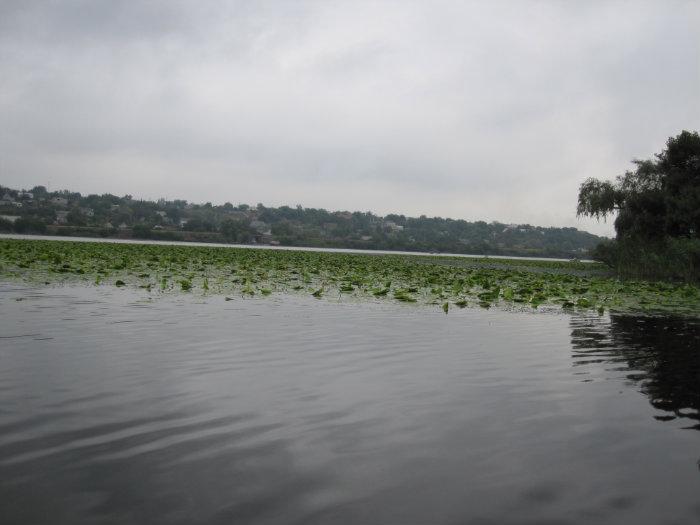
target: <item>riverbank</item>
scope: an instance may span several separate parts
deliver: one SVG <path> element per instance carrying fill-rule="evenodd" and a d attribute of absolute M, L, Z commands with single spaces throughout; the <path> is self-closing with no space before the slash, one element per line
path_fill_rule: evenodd
<path fill-rule="evenodd" d="M 0 239 L 39 240 L 78 242 L 137 244 L 171 246 L 192 246 L 226 248 L 239 248 L 277 250 L 300 251 L 380 255 L 406 255 L 443 257 L 484 258 L 514 260 L 553 261 L 576 261 L 592 263 L 595 261 L 588 259 L 579 259 L 517 255 L 471 254 L 466 253 L 430 252 L 352 248 L 339 248 L 315 246 L 297 246 L 262 244 L 248 244 L 217 242 L 194 240 L 143 239 L 127 237 L 91 237 L 31 234 L 0 234 Z"/>

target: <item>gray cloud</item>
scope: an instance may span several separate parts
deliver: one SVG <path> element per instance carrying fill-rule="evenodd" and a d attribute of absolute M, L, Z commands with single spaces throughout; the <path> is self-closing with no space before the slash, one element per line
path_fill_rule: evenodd
<path fill-rule="evenodd" d="M 696 2 L 511 2 L 160 2 L 3 2 L 0 14 L 0 183 L 16 187 L 50 183 L 53 188 L 208 201 L 257 202 L 435 215 L 547 225 L 571 225 L 609 234 L 612 226 L 577 220 L 574 211 L 578 185 L 587 176 L 612 177 L 628 168 L 631 157 L 648 157 L 682 129 L 698 129 L 700 121 L 700 5 Z"/>

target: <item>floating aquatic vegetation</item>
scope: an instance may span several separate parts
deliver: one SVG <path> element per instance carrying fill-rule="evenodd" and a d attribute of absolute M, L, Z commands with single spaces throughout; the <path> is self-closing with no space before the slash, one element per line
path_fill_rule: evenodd
<path fill-rule="evenodd" d="M 415 298 L 409 294 L 407 290 L 398 290 L 394 292 L 394 298 L 399 301 L 402 302 L 414 303 L 418 301 Z"/>
<path fill-rule="evenodd" d="M 181 246 L 0 239 L 0 265 L 3 279 L 52 284 L 84 283 L 94 285 L 109 284 L 138 288 L 154 293 L 174 293 L 183 292 L 217 294 L 231 298 L 234 294 L 268 296 L 275 292 L 310 294 L 316 298 L 349 295 L 356 299 L 432 305 L 449 311 L 451 305 L 461 308 L 474 306 L 532 310 L 542 308 L 559 310 L 672 312 L 700 315 L 700 288 L 694 285 L 664 282 L 622 281 L 612 277 L 602 265 L 581 262 L 506 260 L 485 258 L 441 257 L 396 254 L 385 255 L 191 246 Z"/>

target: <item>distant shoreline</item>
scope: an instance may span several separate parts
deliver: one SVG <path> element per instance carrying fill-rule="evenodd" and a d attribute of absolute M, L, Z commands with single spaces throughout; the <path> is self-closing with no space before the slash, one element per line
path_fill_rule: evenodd
<path fill-rule="evenodd" d="M 484 259 L 538 261 L 552 261 L 567 262 L 573 260 L 586 263 L 595 263 L 588 259 L 504 255 L 448 253 L 383 250 L 345 248 L 313 247 L 252 244 L 214 243 L 191 241 L 177 241 L 142 239 L 131 238 L 127 239 L 110 237 L 83 237 L 48 235 L 22 234 L 4 234 L 0 234 L 0 239 L 39 240 L 78 242 L 160 245 L 187 246 L 199 246 L 229 248 L 292 251 L 327 252 L 332 253 L 352 253 L 374 255 L 405 255 L 431 257 L 443 257 L 448 258 L 452 257 L 472 259 Z"/>

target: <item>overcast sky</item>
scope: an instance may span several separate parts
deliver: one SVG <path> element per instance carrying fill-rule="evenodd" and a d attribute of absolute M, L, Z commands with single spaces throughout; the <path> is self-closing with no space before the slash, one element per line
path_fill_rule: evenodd
<path fill-rule="evenodd" d="M 700 1 L 453 1 L 342 2 L 118 1 L 12 2 L 0 1 L 0 184 L 23 188 L 39 184 L 86 193 L 128 193 L 141 198 L 183 198 L 194 202 L 287 204 L 339 209 L 576 227 L 597 233 L 612 234 L 612 226 L 575 218 L 578 185 L 587 177 L 614 177 L 630 167 L 629 160 L 659 152 L 668 137 L 700 125 Z"/>

